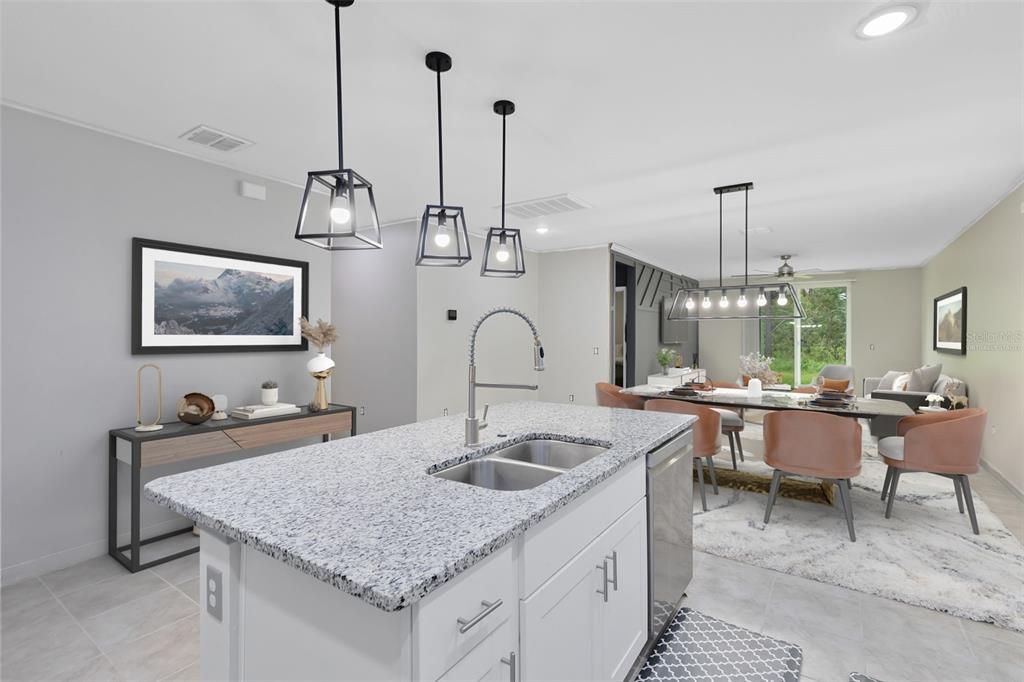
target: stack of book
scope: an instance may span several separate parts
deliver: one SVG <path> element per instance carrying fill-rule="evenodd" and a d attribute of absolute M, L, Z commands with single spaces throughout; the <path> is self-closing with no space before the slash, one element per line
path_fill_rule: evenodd
<path fill-rule="evenodd" d="M 269 406 L 264 404 L 236 407 L 229 412 L 232 417 L 248 420 L 299 413 L 301 411 L 299 407 L 294 404 L 284 403 L 277 403 Z"/>

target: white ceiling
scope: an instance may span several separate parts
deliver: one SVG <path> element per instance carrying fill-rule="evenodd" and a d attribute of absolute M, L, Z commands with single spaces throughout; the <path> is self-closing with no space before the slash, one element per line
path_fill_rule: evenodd
<path fill-rule="evenodd" d="M 931 2 L 911 28 L 871 42 L 854 37 L 856 24 L 879 5 L 861 2 L 359 2 L 343 12 L 347 164 L 373 181 L 382 221 L 417 217 L 436 194 L 435 83 L 421 60 L 429 49 L 451 53 L 455 68 L 444 77 L 447 199 L 465 206 L 472 231 L 480 232 L 498 219 L 500 118 L 490 112 L 493 99 L 510 98 L 518 104 L 509 124 L 509 201 L 517 201 L 568 192 L 593 208 L 548 218 L 549 234 L 535 235 L 536 221 L 519 221 L 528 248 L 543 250 L 616 242 L 660 265 L 701 278 L 717 274 L 717 185 L 752 180 L 750 226 L 772 230 L 751 236 L 751 267 L 774 269 L 779 253 L 796 253 L 794 267 L 832 269 L 919 266 L 987 210 L 1024 176 L 1022 37 L 1024 6 L 1019 2 Z M 5 102 L 50 113 L 273 178 L 303 183 L 306 171 L 335 166 L 332 11 L 322 0 L 266 2 L 6 2 L 2 3 L 2 97 Z M 255 146 L 225 155 L 177 139 L 200 122 L 254 140 Z M 742 195 L 729 195 L 726 219 L 726 274 L 742 271 Z"/>

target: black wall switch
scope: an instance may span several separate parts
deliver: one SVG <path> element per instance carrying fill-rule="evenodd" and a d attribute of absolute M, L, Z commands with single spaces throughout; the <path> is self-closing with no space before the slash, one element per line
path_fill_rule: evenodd
<path fill-rule="evenodd" d="M 453 309 L 448 309 L 447 312 L 447 320 L 452 321 L 458 320 L 457 319 L 457 310 Z"/>

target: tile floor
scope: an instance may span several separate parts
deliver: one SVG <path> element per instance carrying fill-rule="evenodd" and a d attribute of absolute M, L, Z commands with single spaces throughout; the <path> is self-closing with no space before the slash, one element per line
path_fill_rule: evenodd
<path fill-rule="evenodd" d="M 886 682 L 949 681 L 1024 682 L 1024 634 L 1014 632 L 697 552 L 695 556 L 695 576 L 683 604 L 708 615 L 803 647 L 803 679 L 813 682 L 846 682 L 849 672 L 861 672 Z M 0 592 L 0 680 L 146 681 L 198 679 L 198 555 L 194 555 L 132 575 L 106 556 L 3 588 Z M 972 479 L 974 490 L 1016 535 L 1024 540 L 1024 504 L 988 472 L 983 471 Z"/>

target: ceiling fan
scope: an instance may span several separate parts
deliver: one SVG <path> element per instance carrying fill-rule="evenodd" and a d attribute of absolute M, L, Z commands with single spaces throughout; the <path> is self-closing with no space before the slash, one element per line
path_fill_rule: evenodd
<path fill-rule="evenodd" d="M 783 261 L 775 271 L 759 269 L 754 269 L 755 272 L 760 274 L 754 276 L 765 278 L 771 278 L 780 281 L 789 281 L 801 279 L 809 279 L 815 276 L 822 276 L 836 274 L 840 274 L 845 271 L 826 271 L 819 268 L 813 268 L 803 269 L 798 273 L 795 269 L 789 262 L 795 255 L 790 254 L 777 256 Z M 742 273 L 733 277 L 743 277 Z"/>

